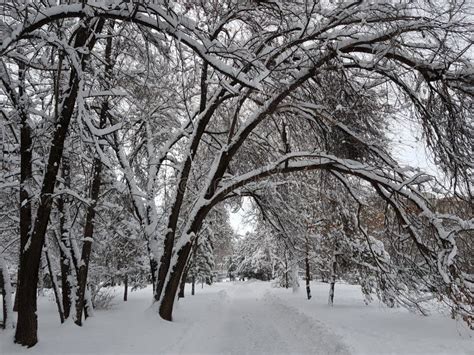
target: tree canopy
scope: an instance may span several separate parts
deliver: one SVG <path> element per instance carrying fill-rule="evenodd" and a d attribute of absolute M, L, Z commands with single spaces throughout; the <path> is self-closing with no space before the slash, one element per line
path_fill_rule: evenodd
<path fill-rule="evenodd" d="M 31 346 L 37 342 L 36 289 L 44 251 L 61 267 L 63 303 L 58 301 L 58 309 L 65 317 L 65 305 L 76 307 L 72 317 L 81 326 L 83 313 L 91 312 L 89 262 L 116 243 L 129 252 L 114 254 L 121 265 L 116 275 L 134 274 L 145 254 L 160 316 L 171 321 L 175 296 L 192 258 L 194 244 L 211 251 L 208 220 L 217 207 L 239 204 L 243 196 L 251 197 L 262 212 L 262 219 L 289 243 L 303 237 L 304 229 L 330 212 L 335 221 L 320 230 L 321 234 L 337 233 L 360 246 L 358 261 L 384 279 L 377 287 L 392 287 L 392 296 L 410 304 L 419 282 L 448 302 L 454 315 L 473 325 L 474 279 L 470 253 L 473 226 L 472 186 L 474 139 L 473 115 L 474 75 L 472 59 L 472 4 L 462 1 L 239 1 L 235 0 L 187 1 L 127 1 L 123 0 L 33 1 L 14 0 L 0 6 L 2 168 L 0 177 L 2 254 L 8 249 L 9 262 L 18 267 L 16 343 Z M 387 134 L 393 125 L 407 126 L 414 121 L 422 128 L 422 140 L 445 178 L 433 177 L 412 167 L 404 167 L 397 161 Z M 441 197 L 451 200 L 455 210 L 445 213 L 435 206 Z M 385 220 L 374 228 L 372 215 Z"/>

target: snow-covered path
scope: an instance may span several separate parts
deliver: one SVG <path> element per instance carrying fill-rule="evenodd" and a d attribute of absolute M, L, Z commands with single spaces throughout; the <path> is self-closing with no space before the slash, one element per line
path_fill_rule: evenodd
<path fill-rule="evenodd" d="M 359 288 L 351 285 L 336 285 L 336 303 L 334 307 L 326 306 L 327 284 L 316 283 L 312 286 L 313 300 L 307 301 L 303 292 L 294 293 L 290 290 L 274 288 L 268 283 L 252 281 L 241 283 L 222 283 L 211 286 L 197 287 L 197 295 L 190 296 L 188 286 L 186 299 L 177 302 L 173 322 L 162 321 L 150 307 L 151 289 L 146 289 L 131 293 L 128 302 L 121 301 L 118 292 L 115 307 L 107 311 L 99 311 L 80 328 L 71 323 L 60 326 L 53 301 L 52 297 L 41 297 L 39 301 L 39 343 L 31 350 L 12 344 L 13 332 L 0 332 L 0 354 L 134 354 L 355 354 L 474 354 L 473 332 L 466 330 L 464 325 L 439 315 L 428 317 L 417 316 L 400 309 L 388 309 L 376 304 L 364 305 Z"/>
<path fill-rule="evenodd" d="M 288 354 L 292 353 L 317 354 L 349 354 L 348 348 L 322 325 L 299 312 L 288 308 L 271 295 L 267 288 L 256 287 L 245 283 L 220 290 L 209 309 L 209 320 L 201 319 L 194 321 L 190 326 L 176 350 L 183 353 L 250 354 Z"/>

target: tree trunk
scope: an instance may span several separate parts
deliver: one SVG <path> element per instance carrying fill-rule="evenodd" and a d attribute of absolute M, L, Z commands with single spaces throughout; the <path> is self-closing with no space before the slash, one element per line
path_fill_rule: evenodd
<path fill-rule="evenodd" d="M 310 300 L 311 298 L 310 280 L 311 280 L 310 270 L 309 255 L 309 244 L 308 237 L 306 234 L 306 246 L 305 265 L 306 283 L 306 287 L 307 299 Z"/>
<path fill-rule="evenodd" d="M 13 309 L 14 312 L 18 312 L 18 294 L 19 294 L 18 290 L 18 286 L 19 282 L 17 282 L 17 288 L 15 294 L 14 300 Z"/>
<path fill-rule="evenodd" d="M 184 298 L 185 296 L 185 288 L 187 276 L 189 268 L 189 263 L 185 270 L 181 279 L 180 286 L 178 294 L 178 298 Z"/>
<path fill-rule="evenodd" d="M 67 198 L 63 195 L 61 195 L 58 200 L 59 224 L 59 230 L 60 236 L 56 237 L 59 248 L 60 254 L 61 284 L 62 294 L 62 306 L 65 320 L 69 318 L 73 298 L 72 291 L 72 286 L 70 282 L 73 275 L 72 269 L 73 267 L 71 258 L 68 254 L 72 253 L 71 246 L 69 239 L 69 223 L 68 212 L 69 204 Z M 70 171 L 69 158 L 67 154 L 64 154 L 62 162 L 62 176 L 65 188 L 70 188 Z"/>
<path fill-rule="evenodd" d="M 334 254 L 333 257 L 331 264 L 331 268 L 330 285 L 329 295 L 328 299 L 328 303 L 331 307 L 333 305 L 334 301 L 334 293 L 336 278 L 336 269 L 337 263 L 336 258 L 336 254 Z"/>
<path fill-rule="evenodd" d="M 205 94 L 206 90 L 202 90 L 202 102 L 201 111 L 203 115 L 197 122 L 192 137 L 193 137 L 188 147 L 188 153 L 180 175 L 176 197 L 172 207 L 168 225 L 168 231 L 165 237 L 164 246 L 164 252 L 160 261 L 160 265 L 158 275 L 157 288 L 155 294 L 155 300 L 160 301 L 159 314 L 163 319 L 171 321 L 174 302 L 183 272 L 185 268 L 192 249 L 193 242 L 198 242 L 195 239 L 205 217 L 212 207 L 212 205 L 203 206 L 201 210 L 197 211 L 194 219 L 192 222 L 187 234 L 194 237 L 177 251 L 177 259 L 174 266 L 170 268 L 172 251 L 174 244 L 174 237 L 188 178 L 192 165 L 192 161 L 196 154 L 201 138 L 204 133 L 206 126 L 226 95 L 226 91 L 221 91 L 211 99 L 207 109 L 204 111 Z M 230 157 L 227 153 L 220 157 L 221 161 L 216 170 L 214 177 L 210 180 L 209 185 L 204 195 L 205 200 L 211 198 L 230 161 Z M 166 279 L 168 284 L 163 284 Z M 208 76 L 204 72 L 203 77 Z M 205 84 L 205 78 L 201 81 Z M 193 278 L 193 289 L 195 282 Z"/>
<path fill-rule="evenodd" d="M 65 319 L 64 313 L 61 301 L 60 296 L 59 290 L 56 277 L 52 268 L 49 252 L 46 241 L 45 242 L 45 246 L 44 251 L 46 262 L 47 262 L 48 272 L 50 276 L 51 281 L 57 307 L 61 323 L 64 323 Z"/>
<path fill-rule="evenodd" d="M 172 319 L 172 314 L 175 297 L 178 289 L 182 274 L 187 263 L 190 254 L 192 249 L 193 242 L 189 240 L 177 253 L 178 257 L 176 263 L 172 269 L 169 278 L 168 282 L 166 285 L 164 294 L 160 305 L 159 312 L 160 315 L 163 319 L 171 321 Z M 195 283 L 195 277 L 193 277 L 193 286 Z M 195 231 L 193 234 L 196 235 Z M 195 229 L 198 230 L 199 228 Z"/>
<path fill-rule="evenodd" d="M 2 324 L 2 328 L 5 329 L 6 329 L 6 324 L 8 320 L 9 322 L 8 316 L 6 298 L 6 290 L 2 287 L 1 289 L 2 303 L 3 319 Z"/>
<path fill-rule="evenodd" d="M 38 267 L 33 265 L 29 272 L 23 272 L 20 268 L 20 278 L 17 291 L 18 293 L 18 321 L 15 336 L 15 342 L 30 347 L 37 343 L 37 322 L 36 287 L 38 280 Z M 22 254 L 21 262 L 23 269 L 31 264 L 26 261 L 30 253 L 23 252 Z"/>
<path fill-rule="evenodd" d="M 20 260 L 18 269 L 17 286 L 14 305 L 14 311 L 19 312 L 20 307 L 21 281 L 26 282 L 24 275 L 27 271 L 24 270 L 27 259 L 25 253 L 25 247 L 29 238 L 32 222 L 32 212 L 28 186 L 32 177 L 32 136 L 27 114 L 24 106 L 16 102 L 21 119 L 20 136 L 20 158 L 21 162 L 20 171 Z M 26 333 L 35 334 L 25 338 L 27 343 L 33 345 L 36 343 L 36 319 L 28 318 L 21 314 L 21 320 L 19 313 L 18 318 L 17 333 L 19 328 Z M 23 86 L 25 74 L 25 64 L 18 62 L 19 72 L 18 74 L 20 83 L 18 96 L 19 100 L 23 100 L 24 91 Z M 36 283 L 35 286 L 35 301 L 31 303 L 29 311 L 35 314 L 37 308 L 32 304 L 36 302 Z"/>
<path fill-rule="evenodd" d="M 192 248 L 193 252 L 192 260 L 192 264 L 189 266 L 193 265 L 194 267 L 196 264 L 197 247 L 198 247 L 197 241 L 196 240 Z M 195 272 L 193 272 L 192 281 L 192 290 L 191 295 L 195 295 L 195 289 L 196 279 Z"/>
<path fill-rule="evenodd" d="M 184 298 L 185 296 L 185 287 L 186 283 L 185 278 L 182 278 L 180 285 L 179 291 L 178 294 L 178 298 Z"/>
<path fill-rule="evenodd" d="M 25 232 L 26 240 L 21 240 L 18 297 L 18 322 L 15 335 L 15 342 L 30 347 L 37 343 L 37 304 L 36 291 L 38 280 L 39 265 L 46 232 L 52 207 L 52 199 L 56 183 L 58 171 L 64 147 L 64 143 L 77 98 L 80 79 L 75 71 L 71 70 L 67 94 L 62 103 L 61 113 L 55 126 L 45 173 L 43 181 L 33 230 Z M 76 32 L 74 48 L 83 47 L 87 42 L 89 51 L 95 43 L 95 37 L 91 38 L 90 33 L 94 31 L 85 26 Z M 103 25 L 103 20 L 98 20 L 96 29 L 99 33 Z M 20 228 L 25 228 L 24 221 L 20 218 Z M 32 224 L 30 219 L 26 227 L 30 228 Z M 81 57 L 83 66 L 85 61 L 85 55 Z M 24 247 L 28 241 L 28 248 Z M 21 232 L 21 237 L 25 237 Z"/>
<path fill-rule="evenodd" d="M 157 284 L 154 297 L 156 301 L 160 301 L 164 287 L 164 283 L 169 272 L 175 237 L 175 233 L 185 193 L 186 187 L 191 170 L 193 160 L 197 152 L 200 141 L 207 125 L 216 109 L 218 108 L 226 91 L 221 91 L 212 101 L 205 113 L 197 122 L 193 134 L 191 135 L 192 139 L 187 148 L 187 156 L 180 173 L 178 180 L 178 187 L 168 220 L 167 231 L 165 235 L 163 253 L 160 262 L 158 273 Z M 201 111 L 205 108 L 204 103 L 201 99 Z M 205 91 L 204 89 L 202 99 L 205 99 Z M 208 76 L 203 70 L 203 77 Z M 179 277 L 183 270 L 181 269 Z"/>
<path fill-rule="evenodd" d="M 78 273 L 78 291 L 76 303 L 76 314 L 75 323 L 80 326 L 82 325 L 82 314 L 86 306 L 85 297 L 87 285 L 87 280 L 89 264 L 94 234 L 94 227 L 97 203 L 99 196 L 102 177 L 102 162 L 97 151 L 94 158 L 92 167 L 93 175 L 93 179 L 91 185 L 90 195 L 91 203 L 87 209 L 86 220 L 84 230 L 84 239 Z M 105 74 L 107 79 L 110 79 L 110 75 L 113 67 L 111 56 L 112 48 L 112 34 L 109 28 L 105 51 Z M 105 99 L 102 104 L 99 119 L 99 128 L 102 129 L 106 125 L 109 106 L 107 99 Z M 84 318 L 88 317 L 87 311 Z M 112 21 L 111 26 L 114 26 Z"/>
<path fill-rule="evenodd" d="M 93 301 L 92 303 L 92 299 L 93 289 L 92 291 L 88 284 L 86 287 L 84 301 L 84 314 L 85 318 L 89 318 L 89 317 L 93 316 L 94 308 Z"/>
<path fill-rule="evenodd" d="M 32 213 L 30 201 L 28 185 L 32 177 L 32 147 L 31 128 L 29 124 L 27 115 L 23 105 L 20 105 L 21 128 L 20 129 L 21 138 L 20 149 L 21 160 L 20 177 L 20 258 L 17 283 L 17 290 L 15 300 L 15 308 L 18 312 L 18 320 L 15 337 L 15 342 L 32 347 L 37 341 L 36 291 L 38 267 L 31 269 L 28 264 L 29 256 L 25 247 L 29 241 L 32 223 Z M 24 81 L 25 69 L 24 65 L 19 63 L 19 80 L 21 83 L 19 91 L 19 97 L 21 101 L 24 94 L 22 85 Z M 37 275 L 31 275 L 32 272 Z"/>
<path fill-rule="evenodd" d="M 44 269 L 44 261 L 42 257 L 40 260 L 39 272 L 37 290 L 37 295 L 40 296 L 44 296 L 44 274 L 45 276 Z"/>
<path fill-rule="evenodd" d="M 158 264 L 155 258 L 154 257 L 150 257 L 150 271 L 152 286 L 153 292 L 155 295 L 155 291 L 157 280 L 157 276 Z M 149 255 L 151 255 L 151 251 L 148 245 L 148 251 Z"/>
<path fill-rule="evenodd" d="M 309 261 L 307 257 L 306 258 L 305 262 L 306 266 L 306 287 L 307 299 L 310 300 L 312 296 L 311 297 L 310 279 L 310 274 Z"/>
<path fill-rule="evenodd" d="M 124 293 L 123 300 L 126 301 L 128 300 L 128 275 L 125 275 L 124 280 Z"/>
<path fill-rule="evenodd" d="M 11 281 L 10 277 L 6 263 L 0 255 L 0 286 L 2 298 L 3 320 L 3 328 L 6 329 L 13 328 L 14 326 L 13 308 L 12 301 L 12 292 Z"/>
<path fill-rule="evenodd" d="M 99 156 L 94 157 L 93 170 L 93 179 L 91 189 L 90 198 L 92 202 L 87 209 L 86 220 L 84 230 L 84 239 L 78 275 L 78 292 L 76 304 L 76 316 L 75 323 L 80 326 L 82 325 L 82 316 L 85 305 L 85 295 L 87 284 L 87 280 L 88 270 L 93 241 L 94 229 L 94 222 L 96 211 L 95 210 L 99 196 L 101 181 L 101 176 L 102 164 Z M 101 109 L 107 110 L 107 107 Z M 102 123 L 100 128 L 103 128 Z M 101 124 L 102 122 L 102 116 L 101 118 Z"/>

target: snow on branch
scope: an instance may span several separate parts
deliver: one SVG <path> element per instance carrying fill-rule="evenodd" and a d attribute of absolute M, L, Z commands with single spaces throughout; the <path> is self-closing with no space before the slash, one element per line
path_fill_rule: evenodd
<path fill-rule="evenodd" d="M 28 15 L 24 22 L 17 25 L 11 33 L 3 35 L 3 41 L 0 47 L 0 53 L 7 51 L 11 45 L 30 33 L 53 21 L 66 18 L 100 17 L 130 21 L 170 35 L 190 48 L 213 68 L 244 86 L 259 90 L 261 86 L 260 82 L 251 79 L 244 73 L 243 68 L 236 68 L 227 64 L 216 56 L 209 54 L 219 48 L 238 61 L 242 60 L 238 56 L 234 56 L 231 51 L 219 44 L 216 40 L 212 41 L 201 34 L 192 26 L 192 21 L 183 16 L 179 16 L 160 5 L 135 4 L 131 7 L 126 2 L 113 7 L 103 2 L 95 2 L 85 5 L 79 4 L 54 6 L 46 8 Z M 254 58 L 244 58 L 247 63 L 252 62 Z"/>

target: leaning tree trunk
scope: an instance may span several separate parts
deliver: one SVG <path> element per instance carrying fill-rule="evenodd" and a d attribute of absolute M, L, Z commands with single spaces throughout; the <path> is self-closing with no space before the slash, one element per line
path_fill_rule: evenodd
<path fill-rule="evenodd" d="M 183 272 L 185 267 L 192 248 L 192 243 L 188 241 L 178 252 L 178 257 L 175 265 L 170 274 L 169 279 L 165 287 L 165 291 L 160 305 L 159 312 L 160 316 L 164 319 L 170 321 L 172 320 L 172 313 L 174 304 L 175 296 L 177 292 L 181 278 Z M 195 278 L 193 275 L 193 286 L 195 283 Z"/>
<path fill-rule="evenodd" d="M 76 303 L 76 316 L 75 323 L 80 326 L 82 325 L 82 315 L 86 304 L 85 299 L 86 293 L 89 264 L 92 247 L 94 232 L 94 226 L 97 202 L 99 196 L 102 177 L 102 162 L 98 152 L 96 152 L 92 167 L 93 173 L 93 180 L 91 185 L 90 198 L 92 202 L 87 209 L 86 220 L 84 230 L 84 239 L 78 273 L 78 291 Z M 107 83 L 109 83 L 111 74 L 113 67 L 111 55 L 112 55 L 112 34 L 109 28 L 105 51 L 105 74 Z M 105 99 L 102 104 L 99 116 L 99 129 L 105 128 L 109 109 L 109 101 Z M 111 24 L 113 28 L 113 21 Z M 86 312 L 86 319 L 88 315 Z"/>
<path fill-rule="evenodd" d="M 180 286 L 178 294 L 178 298 L 184 298 L 185 296 L 185 288 L 187 276 L 189 269 L 190 266 L 188 262 L 188 265 L 183 273 L 183 275 L 181 279 Z"/>
<path fill-rule="evenodd" d="M 194 129 L 191 140 L 187 148 L 187 155 L 178 179 L 178 187 L 171 209 L 168 221 L 167 230 L 164 238 L 163 251 L 160 261 L 158 272 L 157 282 L 154 295 L 156 301 L 162 300 L 162 293 L 166 286 L 165 283 L 168 273 L 170 273 L 170 267 L 176 232 L 182 204 L 183 204 L 185 192 L 192 165 L 193 160 L 196 154 L 203 134 L 207 125 L 215 111 L 219 106 L 226 91 L 222 91 L 212 99 L 209 106 L 205 111 L 206 94 L 207 90 L 205 85 L 203 85 L 201 95 L 201 105 L 200 109 L 202 116 L 197 122 Z M 203 83 L 206 83 L 207 71 L 204 69 L 201 78 Z M 186 259 L 178 276 L 181 280 L 181 275 L 186 263 Z M 207 68 L 206 63 L 203 68 Z M 175 289 L 174 295 L 177 293 Z M 186 258 L 189 254 L 188 251 Z"/>
<path fill-rule="evenodd" d="M 18 299 L 18 321 L 15 336 L 15 342 L 30 347 L 37 343 L 37 300 L 36 291 L 41 254 L 52 207 L 52 200 L 64 147 L 64 143 L 77 98 L 80 79 L 72 68 L 69 80 L 67 94 L 63 101 L 57 123 L 52 134 L 52 139 L 47 163 L 34 224 L 30 222 L 28 226 L 34 225 L 33 231 L 26 231 L 26 240 L 21 241 L 19 274 Z M 90 51 L 95 43 L 95 36 L 90 37 L 92 31 L 86 25 L 76 32 L 74 47 L 79 48 L 87 44 Z M 103 25 L 103 20 L 98 20 L 95 31 L 100 31 Z M 25 220 L 20 220 L 20 228 L 26 228 L 23 224 Z M 85 55 L 81 55 L 82 66 L 85 62 Z M 29 246 L 25 249 L 26 241 Z M 21 232 L 21 236 L 25 237 Z"/>
<path fill-rule="evenodd" d="M 201 211 L 197 215 L 191 226 L 191 228 L 188 232 L 188 235 L 193 235 L 194 237 L 186 243 L 177 252 L 177 259 L 175 265 L 171 269 L 168 281 L 164 288 L 164 292 L 159 309 L 159 314 L 163 319 L 171 321 L 172 319 L 172 313 L 176 294 L 182 277 L 190 256 L 191 252 L 197 248 L 197 233 L 200 229 L 203 221 L 210 209 L 210 207 Z M 193 282 L 192 291 L 194 291 L 195 285 L 195 277 L 193 274 Z"/>
<path fill-rule="evenodd" d="M 90 197 L 93 202 L 88 206 L 87 210 L 86 221 L 84 229 L 84 240 L 82 249 L 81 260 L 79 264 L 78 279 L 78 293 L 76 303 L 76 316 L 75 323 L 78 325 L 82 325 L 82 316 L 85 305 L 85 295 L 86 291 L 88 270 L 93 239 L 94 227 L 94 221 L 96 212 L 95 210 L 100 191 L 101 177 L 101 171 L 102 165 L 99 157 L 95 157 L 93 167 L 94 172 Z"/>
<path fill-rule="evenodd" d="M 193 296 L 195 295 L 195 291 L 196 277 L 195 273 L 193 271 L 192 280 L 192 284 L 191 295 Z M 195 265 L 196 259 L 197 247 L 197 243 L 194 243 L 193 252 L 192 261 L 192 265 Z"/>
<path fill-rule="evenodd" d="M 79 264 L 78 279 L 78 293 L 76 303 L 76 314 L 75 323 L 80 326 L 82 325 L 82 316 L 85 305 L 85 298 L 87 283 L 87 279 L 90 257 L 92 249 L 94 230 L 94 223 L 96 211 L 97 201 L 99 197 L 101 181 L 101 177 L 102 163 L 99 156 L 95 156 L 93 164 L 93 178 L 90 195 L 91 203 L 87 209 L 86 220 L 84 230 L 84 240 L 82 249 L 81 260 Z M 103 128 L 105 121 L 105 116 L 108 109 L 108 104 L 104 103 L 102 109 L 105 114 L 101 114 L 101 128 Z"/>

